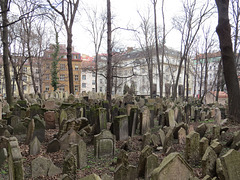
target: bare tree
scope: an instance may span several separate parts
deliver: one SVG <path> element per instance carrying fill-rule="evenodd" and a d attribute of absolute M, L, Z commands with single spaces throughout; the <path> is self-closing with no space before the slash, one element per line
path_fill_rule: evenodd
<path fill-rule="evenodd" d="M 153 95 L 153 59 L 154 41 L 154 29 L 151 23 L 151 19 L 149 13 L 149 9 L 146 17 L 141 15 L 141 14 L 139 11 L 138 13 L 141 19 L 140 30 L 141 28 L 141 34 L 136 34 L 137 41 L 138 41 L 141 48 L 143 52 L 147 65 L 148 75 L 150 91 L 150 96 L 152 99 Z"/>
<path fill-rule="evenodd" d="M 2 23 L 1 36 L 3 47 L 3 60 L 5 80 L 6 95 L 7 101 L 10 104 L 8 105 L 12 105 L 12 95 L 11 90 L 12 92 L 11 86 L 11 82 L 9 66 L 8 51 L 9 51 L 8 48 L 9 45 L 8 40 L 8 21 L 7 14 L 9 10 L 11 1 L 5 0 L 1 0 L 0 2 L 2 19 Z"/>
<path fill-rule="evenodd" d="M 177 96 L 177 91 L 178 83 L 180 75 L 183 62 L 185 62 L 185 67 L 186 67 L 188 55 L 191 48 L 194 42 L 200 28 L 203 23 L 212 15 L 212 11 L 213 7 L 211 7 L 209 1 L 203 4 L 199 11 L 200 12 L 196 12 L 198 8 L 197 6 L 197 2 L 198 1 L 195 0 L 191 1 L 185 1 L 185 3 L 183 3 L 184 12 L 184 16 L 175 18 L 173 20 L 174 25 L 181 34 L 181 56 L 179 64 L 179 66 L 174 89 L 173 96 L 174 100 Z M 184 78 L 185 80 L 185 75 Z"/>
<path fill-rule="evenodd" d="M 240 110 L 239 112 L 240 98 L 239 86 L 236 69 L 236 65 L 234 59 L 234 55 L 232 47 L 231 34 L 231 30 L 229 22 L 228 10 L 229 6 L 229 0 L 216 0 L 216 2 L 218 9 L 218 25 L 216 30 L 219 37 L 220 46 L 223 65 L 223 71 L 227 89 L 228 93 L 228 97 L 229 115 L 230 119 L 234 120 L 235 122 L 239 122 L 240 118 Z"/>
<path fill-rule="evenodd" d="M 79 2 L 79 0 L 63 0 L 55 4 L 55 5 L 50 2 L 50 0 L 47 0 L 47 1 L 53 10 L 61 16 L 63 20 L 67 34 L 67 56 L 68 64 L 69 82 L 69 89 L 70 93 L 74 94 L 73 71 L 72 64 L 72 29 L 76 13 L 78 8 Z"/>
<path fill-rule="evenodd" d="M 102 42 L 104 34 L 106 30 L 106 13 L 104 12 L 98 13 L 97 8 L 94 9 L 86 10 L 85 11 L 86 13 L 88 18 L 88 22 L 91 24 L 85 29 L 90 33 L 93 43 L 94 43 L 95 57 L 95 92 L 97 92 L 98 68 L 98 56 L 99 52 Z"/>

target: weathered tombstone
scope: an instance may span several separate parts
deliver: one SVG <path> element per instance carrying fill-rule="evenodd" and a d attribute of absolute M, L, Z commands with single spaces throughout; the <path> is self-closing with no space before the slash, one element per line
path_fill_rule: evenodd
<path fill-rule="evenodd" d="M 66 174 L 67 174 L 74 177 L 76 176 L 77 166 L 77 162 L 75 157 L 70 151 L 70 154 L 69 152 L 64 160 L 63 167 L 63 173 Z"/>
<path fill-rule="evenodd" d="M 178 132 L 178 140 L 179 144 L 183 145 L 184 144 L 186 143 L 186 130 L 185 129 L 181 127 Z"/>
<path fill-rule="evenodd" d="M 152 171 L 156 168 L 157 168 L 159 164 L 158 163 L 158 157 L 154 154 L 149 155 L 146 159 L 145 170 L 145 180 L 149 179 Z"/>
<path fill-rule="evenodd" d="M 87 152 L 86 143 L 82 140 L 81 139 L 77 145 L 77 165 L 79 169 L 81 169 L 87 165 Z"/>
<path fill-rule="evenodd" d="M 45 101 L 44 104 L 44 108 L 48 110 L 54 110 L 56 107 L 55 101 L 53 100 L 47 100 L 49 101 Z"/>
<path fill-rule="evenodd" d="M 61 125 L 64 120 L 68 120 L 68 118 L 66 110 L 62 109 L 60 113 L 59 125 Z"/>
<path fill-rule="evenodd" d="M 173 143 L 174 138 L 173 135 L 173 129 L 171 128 L 169 128 L 167 133 L 165 139 L 163 146 L 163 151 L 166 152 L 169 146 L 170 147 Z"/>
<path fill-rule="evenodd" d="M 8 156 L 8 163 L 9 179 L 12 180 L 24 180 L 24 174 L 23 161 L 20 148 L 18 144 L 18 142 L 16 138 L 14 137 L 10 137 L 9 139 L 7 152 Z"/>
<path fill-rule="evenodd" d="M 38 156 L 40 157 L 38 157 L 31 162 L 32 177 L 35 178 L 41 176 L 46 176 L 48 175 L 48 171 L 51 164 L 52 164 L 51 160 L 44 157 Z"/>
<path fill-rule="evenodd" d="M 55 117 L 55 112 L 53 111 L 48 111 L 44 113 L 44 117 L 46 128 L 47 129 L 55 129 L 56 128 L 55 121 L 56 115 Z"/>
<path fill-rule="evenodd" d="M 33 138 L 33 134 L 35 130 L 35 123 L 33 118 L 28 124 L 28 127 L 26 139 L 26 144 L 29 144 L 30 142 Z"/>
<path fill-rule="evenodd" d="M 207 127 L 205 123 L 200 124 L 198 127 L 197 125 L 196 132 L 199 133 L 201 138 L 204 136 L 207 129 Z"/>
<path fill-rule="evenodd" d="M 103 129 L 107 129 L 107 113 L 106 108 L 98 108 L 97 113 L 98 111 L 98 118 L 95 120 L 97 121 L 96 124 L 96 133 L 100 133 Z"/>
<path fill-rule="evenodd" d="M 173 109 L 169 109 L 165 112 L 166 116 L 166 125 L 171 127 L 175 127 L 176 123 L 174 116 L 174 110 Z"/>
<path fill-rule="evenodd" d="M 50 141 L 47 147 L 47 152 L 49 153 L 56 152 L 60 150 L 60 141 L 57 139 L 55 138 L 51 141 Z"/>
<path fill-rule="evenodd" d="M 146 145 L 150 145 L 151 143 L 151 134 L 148 132 L 144 134 L 142 140 L 142 148 L 143 150 Z"/>
<path fill-rule="evenodd" d="M 199 145 L 200 137 L 199 133 L 198 133 L 194 131 L 192 132 L 188 135 L 187 135 L 186 139 L 186 143 L 185 156 L 188 161 L 189 159 L 189 162 L 198 161 L 199 159 Z"/>
<path fill-rule="evenodd" d="M 143 150 L 141 152 L 138 165 L 138 177 L 145 177 L 145 176 L 146 160 L 148 156 L 152 154 L 152 149 L 151 147 L 147 145 L 148 146 L 145 146 Z"/>
<path fill-rule="evenodd" d="M 181 156 L 179 153 L 172 153 L 163 159 L 163 160 L 159 166 L 160 167 L 158 167 L 152 171 L 151 176 L 151 180 L 165 180 L 169 179 L 174 180 L 181 179 L 186 180 L 191 178 L 192 176 L 193 178 L 193 173 L 192 169 L 186 161 Z"/>
<path fill-rule="evenodd" d="M 217 155 L 219 155 L 221 153 L 222 149 L 223 148 L 221 143 L 217 141 L 219 140 L 215 139 L 211 142 L 211 143 L 210 147 L 214 150 Z"/>
<path fill-rule="evenodd" d="M 202 122 L 205 121 L 206 116 L 206 112 L 204 111 L 200 111 L 200 119 Z"/>
<path fill-rule="evenodd" d="M 75 130 L 71 129 L 68 132 L 63 135 L 60 139 L 61 148 L 59 149 L 64 150 L 65 150 L 69 148 L 71 142 L 73 144 L 78 144 L 81 138 L 81 137 Z"/>
<path fill-rule="evenodd" d="M 128 139 L 128 117 L 125 115 L 121 115 L 116 117 L 115 118 L 113 124 L 114 135 L 116 136 L 116 140 L 120 140 L 120 141 Z"/>
<path fill-rule="evenodd" d="M 141 119 L 140 117 L 140 134 L 145 134 L 150 128 L 150 112 L 148 108 L 149 107 L 143 107 L 143 109 L 140 115 Z"/>
<path fill-rule="evenodd" d="M 191 134 L 189 133 L 194 132 L 194 128 L 193 125 L 189 125 L 188 130 L 188 134 Z"/>
<path fill-rule="evenodd" d="M 235 180 L 240 179 L 240 152 L 239 152 L 235 150 L 231 149 L 224 155 L 220 158 L 221 160 L 222 167 L 223 169 L 223 173 L 225 180 Z"/>
<path fill-rule="evenodd" d="M 98 159 L 99 158 L 103 156 L 114 156 L 115 152 L 116 140 L 114 135 L 108 130 L 101 130 L 103 131 L 99 134 L 94 136 L 94 149 L 95 155 Z"/>
<path fill-rule="evenodd" d="M 221 129 L 219 125 L 214 125 L 212 128 L 212 139 L 219 139 L 220 137 L 220 131 Z"/>
<path fill-rule="evenodd" d="M 33 140 L 30 142 L 29 147 L 30 155 L 36 155 L 40 153 L 40 148 L 41 144 L 37 137 L 35 136 Z"/>
<path fill-rule="evenodd" d="M 35 125 L 35 131 L 34 129 L 33 137 L 37 136 L 37 137 L 41 143 L 42 142 L 45 140 L 45 121 L 37 115 L 33 117 Z"/>
<path fill-rule="evenodd" d="M 131 108 L 130 113 L 128 126 L 129 130 L 129 136 L 133 137 L 132 136 L 136 133 L 137 126 L 138 116 L 138 109 L 136 108 Z"/>
<path fill-rule="evenodd" d="M 126 167 L 122 164 L 121 164 L 115 169 L 114 174 L 114 180 L 128 180 L 128 171 L 127 167 Z"/>
<path fill-rule="evenodd" d="M 159 129 L 158 134 L 159 135 L 162 146 L 164 145 L 165 141 L 165 134 L 163 130 L 161 129 Z"/>
<path fill-rule="evenodd" d="M 221 112 L 219 108 L 215 108 L 215 114 L 214 118 L 216 123 L 219 125 L 220 125 L 221 121 Z"/>
<path fill-rule="evenodd" d="M 213 149 L 209 146 L 206 150 L 202 158 L 202 170 L 203 170 L 202 172 L 204 176 L 207 175 L 211 176 L 209 177 L 214 177 L 216 174 L 216 163 L 217 155 Z"/>
<path fill-rule="evenodd" d="M 209 145 L 209 141 L 206 137 L 202 137 L 204 138 L 201 138 L 199 145 L 199 152 L 200 158 L 202 158 L 206 150 Z"/>

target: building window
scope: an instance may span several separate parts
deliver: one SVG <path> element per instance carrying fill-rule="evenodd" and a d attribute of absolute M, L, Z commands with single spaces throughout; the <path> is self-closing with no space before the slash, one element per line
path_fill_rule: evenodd
<path fill-rule="evenodd" d="M 86 88 L 86 83 L 82 83 L 82 88 Z"/>
<path fill-rule="evenodd" d="M 22 78 L 22 79 L 25 83 L 27 80 L 27 76 L 25 74 Z"/>
<path fill-rule="evenodd" d="M 23 90 L 26 91 L 27 90 L 27 86 L 25 85 L 23 85 Z"/>
<path fill-rule="evenodd" d="M 86 75 L 82 75 L 82 80 L 86 80 Z"/>
<path fill-rule="evenodd" d="M 92 92 L 95 92 L 95 88 L 92 88 Z"/>
<path fill-rule="evenodd" d="M 78 81 L 79 80 L 79 76 L 77 75 L 75 75 L 75 81 Z"/>
<path fill-rule="evenodd" d="M 64 81 L 65 79 L 65 74 L 60 74 L 60 81 Z"/>
<path fill-rule="evenodd" d="M 100 92 L 102 92 L 102 87 L 100 87 Z"/>
<path fill-rule="evenodd" d="M 76 92 L 80 91 L 79 90 L 79 86 L 77 85 L 75 85 L 74 90 Z"/>
<path fill-rule="evenodd" d="M 60 70 L 65 70 L 65 64 L 60 64 Z"/>
<path fill-rule="evenodd" d="M 100 78 L 100 84 L 104 83 L 103 82 L 102 78 L 101 80 Z"/>
<path fill-rule="evenodd" d="M 95 77 L 95 73 L 93 71 L 92 76 L 93 77 Z"/>
<path fill-rule="evenodd" d="M 92 80 L 92 85 L 95 85 L 95 80 Z"/>
<path fill-rule="evenodd" d="M 45 86 L 45 91 L 49 91 L 49 86 Z"/>
<path fill-rule="evenodd" d="M 27 71 L 27 67 L 23 67 L 23 72 L 26 73 Z"/>
<path fill-rule="evenodd" d="M 65 88 L 63 87 L 59 87 L 60 92 L 61 91 L 65 91 Z"/>
<path fill-rule="evenodd" d="M 75 66 L 75 70 L 79 70 L 79 68 L 76 64 Z"/>
<path fill-rule="evenodd" d="M 46 74 L 46 80 L 50 80 L 50 75 L 48 74 Z"/>

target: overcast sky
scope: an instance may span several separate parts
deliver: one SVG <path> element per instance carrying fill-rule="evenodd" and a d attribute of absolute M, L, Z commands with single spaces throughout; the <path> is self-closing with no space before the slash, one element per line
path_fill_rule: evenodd
<path fill-rule="evenodd" d="M 112 15 L 114 15 L 113 26 L 125 28 L 137 28 L 140 23 L 140 18 L 137 11 L 144 12 L 151 3 L 151 0 L 111 0 Z M 94 55 L 94 47 L 89 34 L 84 30 L 83 26 L 86 26 L 86 21 L 83 10 L 79 10 L 82 12 L 80 17 L 77 18 L 74 25 L 73 38 L 73 43 L 75 50 L 83 54 Z M 181 13 L 182 7 L 182 0 L 165 0 L 165 15 L 167 30 L 172 29 L 171 21 L 172 17 L 177 15 Z M 130 31 L 118 30 L 114 34 L 119 41 L 119 45 L 123 47 L 127 47 L 131 46 L 136 47 L 138 43 L 136 42 L 134 37 L 134 33 Z M 171 47 L 179 51 L 180 43 L 180 34 L 176 30 L 172 30 L 170 34 L 168 35 L 167 40 L 167 46 Z M 97 5 L 98 9 L 106 7 L 106 0 L 83 0 L 85 5 L 88 5 L 89 7 Z M 161 25 L 162 21 L 160 7 L 161 9 L 161 0 L 158 0 L 158 24 Z M 106 52 L 106 40 L 104 40 L 103 47 L 101 52 Z M 65 38 L 60 38 L 61 43 L 65 43 Z M 82 4 L 79 6 L 83 6 Z"/>

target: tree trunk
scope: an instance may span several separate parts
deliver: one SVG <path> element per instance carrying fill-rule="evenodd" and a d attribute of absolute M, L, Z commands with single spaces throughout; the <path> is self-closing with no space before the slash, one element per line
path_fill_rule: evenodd
<path fill-rule="evenodd" d="M 98 77 L 98 53 L 96 53 L 95 60 L 95 92 L 97 92 L 97 87 L 98 81 L 97 83 Z"/>
<path fill-rule="evenodd" d="M 107 55 L 108 53 L 107 62 L 107 99 L 109 104 L 108 106 L 107 115 L 108 121 L 111 121 L 111 102 L 112 84 L 112 46 L 111 37 L 112 33 L 111 24 L 111 1 L 109 0 L 107 0 Z"/>
<path fill-rule="evenodd" d="M 179 66 L 177 76 L 175 86 L 174 84 L 173 98 L 175 100 L 177 96 L 177 89 L 179 78 L 181 71 L 182 64 L 185 58 L 183 57 L 181 57 Z"/>
<path fill-rule="evenodd" d="M 161 81 L 160 90 L 160 97 L 163 97 L 163 78 L 164 68 L 163 70 L 164 65 L 165 49 L 166 34 L 165 30 L 166 31 L 165 27 L 165 23 L 164 8 L 164 0 L 162 0 L 162 12 L 163 28 L 163 33 L 162 48 L 162 55 L 161 70 L 161 77 L 160 75 L 161 80 L 160 83 Z"/>
<path fill-rule="evenodd" d="M 229 0 L 216 0 L 216 2 L 218 9 L 218 25 L 216 29 L 217 33 L 219 37 L 220 47 L 221 51 L 221 55 L 223 63 L 223 71 L 227 88 L 228 94 L 229 117 L 229 118 L 236 122 L 240 122 L 240 118 L 239 103 L 240 99 L 239 86 L 236 69 L 236 65 L 234 60 L 234 56 L 232 47 L 231 34 L 231 29 L 230 27 L 228 14 Z"/>
<path fill-rule="evenodd" d="M 208 59 L 207 55 L 208 57 L 207 53 L 207 49 L 206 47 L 205 58 L 205 72 L 204 87 L 204 93 L 203 95 L 204 97 L 207 92 L 208 88 Z M 206 41 L 206 45 L 207 47 L 207 43 Z"/>
<path fill-rule="evenodd" d="M 217 87 L 216 98 L 217 103 L 218 102 L 220 87 L 221 82 L 222 68 L 222 61 L 221 59 L 218 66 L 217 79 L 218 77 L 217 82 Z"/>
<path fill-rule="evenodd" d="M 154 12 L 154 24 L 155 38 L 156 58 L 158 67 L 159 81 L 159 85 L 160 97 L 162 97 L 162 92 L 161 83 L 162 85 L 161 78 L 161 68 L 160 68 L 161 66 L 159 57 L 159 53 L 158 38 L 157 27 L 157 23 L 156 8 L 157 0 L 153 0 Z"/>
<path fill-rule="evenodd" d="M 72 30 L 70 26 L 67 30 L 67 56 L 68 66 L 69 82 L 69 92 L 72 94 L 74 94 L 74 90 L 73 75 L 72 60 Z"/>
<path fill-rule="evenodd" d="M 1 4 L 2 18 L 2 27 L 3 25 L 2 31 L 2 35 L 3 53 L 3 63 L 4 69 L 5 85 L 6 95 L 7 101 L 10 106 L 12 105 L 12 95 L 11 90 L 12 92 L 11 85 L 11 80 L 9 67 L 8 52 L 9 51 L 8 48 L 9 44 L 8 43 L 8 26 L 7 28 L 8 22 L 7 16 L 8 8 L 8 0 L 1 0 Z"/>

